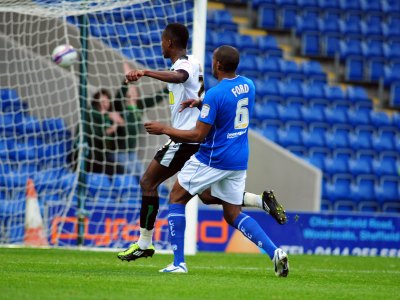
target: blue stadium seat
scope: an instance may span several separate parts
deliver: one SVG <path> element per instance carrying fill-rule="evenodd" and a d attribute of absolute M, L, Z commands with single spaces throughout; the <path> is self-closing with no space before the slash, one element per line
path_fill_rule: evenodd
<path fill-rule="evenodd" d="M 1 104 L 1 110 L 3 113 L 12 112 L 20 112 L 23 108 L 22 102 L 21 101 L 18 95 L 18 93 L 15 89 L 1 88 L 0 91 L 0 97 L 1 101 L 0 106 Z"/>
<path fill-rule="evenodd" d="M 227 10 L 222 9 L 218 10 L 208 10 L 207 17 L 207 26 L 210 26 L 211 29 L 218 30 L 224 30 L 237 31 L 238 27 L 237 23 L 234 22 L 231 13 Z"/>
<path fill-rule="evenodd" d="M 299 38 L 305 34 L 318 34 L 320 29 L 319 26 L 319 22 L 317 17 L 300 16 L 296 16 L 296 26 L 295 31 L 296 29 L 296 34 Z"/>
<path fill-rule="evenodd" d="M 334 175 L 343 174 L 347 174 L 349 171 L 349 162 L 348 157 L 336 155 L 338 156 L 331 157 L 327 157 L 325 160 L 325 170 L 324 168 L 325 173 L 326 173 L 331 176 Z"/>
<path fill-rule="evenodd" d="M 357 108 L 372 108 L 373 104 L 366 91 L 363 87 L 355 86 L 348 86 L 346 90 L 346 95 L 348 100 L 353 103 L 353 106 Z"/>
<path fill-rule="evenodd" d="M 258 74 L 258 72 L 256 68 L 255 67 L 257 63 L 257 56 L 253 54 L 246 54 L 241 56 L 239 65 L 237 69 L 238 73 L 251 78 L 256 78 Z"/>
<path fill-rule="evenodd" d="M 391 130 L 386 130 L 388 131 L 379 131 L 378 135 L 373 136 L 372 143 L 374 149 L 379 152 L 384 151 L 395 151 L 395 146 L 396 132 Z"/>
<path fill-rule="evenodd" d="M 398 157 L 397 153 L 383 153 L 379 156 L 380 157 L 373 160 L 372 163 L 373 172 L 379 176 L 396 176 L 400 175 L 399 173 L 400 167 L 400 161 Z"/>
<path fill-rule="evenodd" d="M 302 121 L 302 117 L 301 114 L 300 109 L 298 106 L 292 105 L 285 106 L 279 105 L 278 108 L 278 117 L 282 122 L 295 121 Z"/>
<path fill-rule="evenodd" d="M 331 58 L 335 57 L 337 53 L 339 53 L 341 39 L 339 36 L 333 35 L 323 35 L 321 39 L 321 53 L 326 56 Z"/>
<path fill-rule="evenodd" d="M 366 42 L 362 44 L 364 55 L 367 59 L 378 59 L 383 61 L 384 59 L 384 54 L 385 56 L 383 44 L 381 41 L 375 40 L 369 40 Z"/>
<path fill-rule="evenodd" d="M 390 19 L 388 23 L 384 25 L 384 35 L 386 40 L 390 42 L 396 41 L 400 41 L 400 20 L 398 19 Z"/>
<path fill-rule="evenodd" d="M 377 14 L 382 15 L 383 13 L 382 2 L 384 1 L 375 1 L 365 0 L 361 0 L 361 9 L 365 12 L 369 14 Z"/>
<path fill-rule="evenodd" d="M 268 56 L 271 57 L 282 57 L 283 52 L 281 48 L 279 47 L 277 42 L 275 38 L 271 35 L 264 35 L 256 38 L 256 43 L 258 47 L 260 53 L 264 53 Z"/>
<path fill-rule="evenodd" d="M 390 89 L 390 106 L 395 107 L 400 107 L 400 82 L 396 84 L 393 84 Z"/>
<path fill-rule="evenodd" d="M 340 16 L 341 11 L 340 9 L 340 5 L 339 1 L 323 0 L 319 0 L 319 6 L 321 11 L 324 12 L 325 15 L 332 16 Z"/>
<path fill-rule="evenodd" d="M 352 109 L 348 111 L 348 115 L 349 123 L 353 125 L 353 126 L 366 125 L 370 125 L 370 114 L 368 110 L 360 109 Z"/>
<path fill-rule="evenodd" d="M 396 0 L 387 0 L 382 3 L 382 9 L 387 16 L 400 17 L 400 2 Z"/>
<path fill-rule="evenodd" d="M 371 174 L 372 170 L 372 162 L 375 156 L 371 153 L 361 153 L 354 158 L 349 160 L 349 172 L 354 176 L 364 175 Z"/>
<path fill-rule="evenodd" d="M 296 81 L 291 80 L 289 81 L 279 83 L 279 85 L 280 93 L 287 102 L 288 103 L 293 103 L 294 106 L 296 102 L 297 103 L 304 103 L 303 95 L 302 84 Z"/>
<path fill-rule="evenodd" d="M 293 127 L 291 127 L 286 130 L 282 130 L 282 129 L 278 130 L 278 141 L 280 145 L 286 148 L 303 148 L 303 144 L 301 131 Z"/>
<path fill-rule="evenodd" d="M 353 192 L 354 198 L 358 203 L 358 210 L 365 212 L 375 212 L 379 211 L 379 203 L 376 199 L 375 191 L 377 186 L 376 180 L 374 176 L 370 176 L 359 176 L 356 183 L 353 187 Z"/>
<path fill-rule="evenodd" d="M 384 28 L 380 20 L 372 19 L 369 20 L 365 22 L 363 22 L 361 26 L 363 38 L 371 40 L 371 39 L 376 40 L 384 40 Z"/>
<path fill-rule="evenodd" d="M 253 117 L 257 120 L 261 121 L 272 120 L 278 120 L 278 113 L 277 109 L 278 105 L 276 103 L 272 102 L 269 102 L 265 103 L 256 103 L 254 107 L 254 112 Z"/>
<path fill-rule="evenodd" d="M 296 1 L 297 0 L 277 0 L 277 4 L 279 5 L 279 27 L 283 29 L 288 29 L 292 28 L 296 25 L 295 23 L 295 19 L 298 11 L 298 7 Z"/>
<path fill-rule="evenodd" d="M 339 47 L 339 55 L 341 60 L 344 61 L 348 58 L 363 58 L 363 53 L 362 44 L 360 40 L 355 39 L 351 39 L 347 41 L 341 41 Z"/>
<path fill-rule="evenodd" d="M 370 116 L 371 124 L 377 128 L 387 127 L 391 127 L 392 125 L 392 121 L 387 113 L 382 111 L 377 111 L 371 110 L 370 112 Z"/>
<path fill-rule="evenodd" d="M 305 78 L 314 82 L 326 83 L 327 79 L 327 76 L 322 67 L 320 63 L 316 61 L 306 61 L 302 63 L 300 68 L 301 68 Z"/>
<path fill-rule="evenodd" d="M 324 110 L 325 118 L 328 123 L 332 125 L 339 124 L 348 124 L 347 111 L 347 109 L 345 109 L 342 107 L 333 107 L 335 108 L 326 107 Z"/>
<path fill-rule="evenodd" d="M 263 74 L 269 78 L 281 79 L 284 75 L 284 74 L 281 69 L 280 59 L 275 57 L 266 57 L 268 58 L 262 57 L 257 58 L 257 63 L 256 67 L 259 72 Z"/>
<path fill-rule="evenodd" d="M 378 82 L 382 79 L 384 78 L 385 72 L 385 63 L 383 60 L 379 59 L 371 59 L 366 62 L 365 80 L 367 81 L 374 82 Z"/>
<path fill-rule="evenodd" d="M 349 138 L 351 147 L 355 150 L 372 150 L 372 142 L 373 130 L 369 128 L 364 128 L 360 127 L 354 132 L 350 133 Z"/>
<path fill-rule="evenodd" d="M 64 119 L 60 118 L 48 118 L 42 120 L 42 126 L 43 134 L 45 139 L 63 139 L 63 140 L 67 139 L 71 137 L 71 133 L 70 132 L 67 128 Z"/>
<path fill-rule="evenodd" d="M 326 145 L 325 139 L 325 135 L 323 131 L 315 129 L 313 131 L 313 129 L 309 131 L 303 131 L 302 134 L 302 139 L 304 147 L 309 148 L 324 148 Z"/>
<path fill-rule="evenodd" d="M 254 54 L 258 54 L 259 52 L 259 46 L 256 40 L 253 36 L 249 35 L 239 34 L 237 36 L 236 34 L 236 39 L 235 44 L 238 49 L 241 53 L 241 57 L 242 59 L 242 55 Z"/>
<path fill-rule="evenodd" d="M 345 77 L 346 81 L 363 81 L 364 79 L 365 74 L 364 69 L 364 59 L 361 57 L 348 57 L 345 62 Z"/>
<path fill-rule="evenodd" d="M 110 179 L 108 175 L 99 173 L 87 173 L 86 176 L 87 182 L 87 186 L 86 186 L 88 194 L 88 196 L 92 197 L 95 199 L 99 197 L 102 198 L 106 198 L 111 196 L 111 191 L 112 187 Z"/>
<path fill-rule="evenodd" d="M 303 33 L 301 37 L 301 54 L 304 56 L 319 56 L 321 52 L 320 45 L 320 35 L 317 33 Z"/>
<path fill-rule="evenodd" d="M 400 42 L 393 42 L 389 43 L 385 43 L 383 47 L 384 47 L 384 57 L 386 62 L 395 63 L 396 63 L 400 62 Z"/>
<path fill-rule="evenodd" d="M 304 84 L 303 87 L 303 94 L 304 98 L 308 101 L 310 105 L 315 106 L 320 106 L 325 107 L 329 105 L 331 105 L 330 104 L 326 97 L 325 93 L 325 89 L 324 86 L 326 85 L 319 82 L 310 82 L 312 83 Z"/>
<path fill-rule="evenodd" d="M 340 7 L 342 11 L 348 13 L 346 14 L 359 15 L 357 14 L 361 15 L 363 12 L 361 8 L 361 4 L 359 0 L 340 0 Z"/>
<path fill-rule="evenodd" d="M 350 176 L 344 175 L 337 176 L 333 176 L 332 183 L 327 185 L 327 192 L 329 199 L 333 202 L 334 210 L 343 211 L 354 211 L 356 208 L 356 204 L 353 200 L 352 189 L 351 190 L 352 179 Z"/>
<path fill-rule="evenodd" d="M 261 28 L 271 29 L 277 28 L 278 24 L 277 19 L 277 8 L 273 6 L 266 6 L 264 5 L 258 9 L 258 16 L 257 18 L 258 22 L 257 26 Z"/>
<path fill-rule="evenodd" d="M 306 106 L 302 106 L 301 109 L 302 118 L 305 122 L 309 123 L 318 122 L 324 123 L 325 121 L 324 110 L 322 107 L 316 106 L 312 106 L 310 107 Z"/>
<path fill-rule="evenodd" d="M 278 136 L 279 124 L 277 123 L 273 124 L 271 123 L 267 123 L 265 127 L 261 130 L 261 134 L 265 137 L 274 142 L 278 142 Z"/>
<path fill-rule="evenodd" d="M 341 24 L 341 30 L 342 36 L 348 39 L 353 39 L 353 38 L 357 39 L 361 39 L 363 37 L 362 26 L 360 20 L 357 18 L 347 17 Z"/>
<path fill-rule="evenodd" d="M 350 130 L 345 128 L 339 128 L 341 127 L 337 128 L 331 132 L 327 132 L 325 138 L 328 147 L 333 150 L 338 149 L 349 149 L 350 147 L 349 138 L 349 134 Z"/>
<path fill-rule="evenodd" d="M 379 184 L 376 189 L 375 193 L 376 193 L 377 200 L 381 203 L 382 211 L 387 213 L 389 209 L 393 207 L 398 207 L 400 196 L 399 188 L 400 184 L 400 180 L 396 177 L 382 177 Z M 396 212 L 400 212 L 400 209 L 399 211 Z"/>
<path fill-rule="evenodd" d="M 347 99 L 343 90 L 339 86 L 335 86 L 325 85 L 324 90 L 325 88 L 325 93 L 326 97 L 332 106 L 339 106 L 343 104 L 347 104 L 348 105 L 343 105 L 347 108 L 350 104 L 350 103 Z"/>
<path fill-rule="evenodd" d="M 302 71 L 299 67 L 295 61 L 290 61 L 288 60 L 283 59 L 279 60 L 279 61 L 281 73 L 282 71 L 285 77 L 289 79 L 303 79 L 303 75 Z"/>

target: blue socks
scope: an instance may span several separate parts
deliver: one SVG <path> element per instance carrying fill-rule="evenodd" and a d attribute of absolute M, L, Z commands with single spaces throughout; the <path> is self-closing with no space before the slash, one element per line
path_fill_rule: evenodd
<path fill-rule="evenodd" d="M 168 223 L 169 227 L 170 237 L 171 246 L 174 253 L 174 265 L 177 266 L 181 263 L 185 261 L 184 258 L 184 236 L 186 224 L 185 213 L 185 205 L 181 204 L 170 204 L 169 207 Z"/>
<path fill-rule="evenodd" d="M 264 250 L 269 256 L 272 261 L 275 249 L 277 249 L 276 245 L 274 244 L 263 230 L 255 220 L 249 216 L 243 213 L 239 213 L 241 214 L 235 219 L 233 226 L 243 233 L 243 235 L 249 239 L 256 245 Z"/>

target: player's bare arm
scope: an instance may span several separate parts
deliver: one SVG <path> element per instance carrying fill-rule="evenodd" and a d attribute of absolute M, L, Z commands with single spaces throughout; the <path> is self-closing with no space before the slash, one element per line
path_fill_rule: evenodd
<path fill-rule="evenodd" d="M 144 76 L 153 78 L 164 82 L 171 83 L 182 83 L 186 81 L 188 79 L 189 75 L 186 71 L 182 70 L 170 71 L 160 71 L 148 70 L 144 69 L 146 70 L 134 70 L 129 72 L 125 75 L 126 79 L 126 83 L 133 82 L 138 80 L 142 77 Z"/>
<path fill-rule="evenodd" d="M 146 131 L 150 134 L 156 135 L 160 135 L 164 134 L 169 136 L 172 140 L 176 142 L 195 143 L 200 143 L 204 140 L 211 128 L 213 126 L 200 121 L 197 121 L 195 129 L 189 130 L 180 130 L 153 120 L 152 122 L 148 122 L 144 124 Z"/>
<path fill-rule="evenodd" d="M 192 108 L 196 107 L 200 109 L 201 109 L 202 103 L 203 102 L 199 99 L 188 99 L 181 102 L 181 106 L 179 110 L 179 112 L 181 112 L 185 109 L 188 108 Z"/>

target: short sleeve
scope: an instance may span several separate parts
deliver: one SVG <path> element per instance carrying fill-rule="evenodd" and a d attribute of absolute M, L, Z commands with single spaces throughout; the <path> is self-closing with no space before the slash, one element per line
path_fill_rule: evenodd
<path fill-rule="evenodd" d="M 211 91 L 213 90 L 209 90 L 206 94 L 203 101 L 202 102 L 202 106 L 198 120 L 208 124 L 212 125 L 214 124 L 217 113 L 218 107 L 217 101 L 216 94 Z"/>
<path fill-rule="evenodd" d="M 187 60 L 185 59 L 181 59 L 180 61 L 179 59 L 174 67 L 175 72 L 176 71 L 178 70 L 182 70 L 186 71 L 189 75 L 189 77 L 192 77 L 194 72 L 192 64 Z"/>

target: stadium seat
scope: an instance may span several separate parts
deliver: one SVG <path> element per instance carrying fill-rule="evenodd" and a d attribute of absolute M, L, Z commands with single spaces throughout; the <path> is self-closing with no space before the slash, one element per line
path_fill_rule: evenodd
<path fill-rule="evenodd" d="M 234 22 L 231 14 L 228 10 L 220 9 L 218 10 L 208 10 L 207 17 L 207 26 L 212 29 L 217 30 L 224 30 L 237 31 L 238 27 L 238 25 Z"/>
<path fill-rule="evenodd" d="M 272 29 L 277 28 L 277 8 L 273 6 L 266 6 L 264 5 L 258 9 L 258 16 L 257 18 L 258 22 L 257 26 L 260 28 Z"/>
<path fill-rule="evenodd" d="M 18 93 L 15 89 L 1 88 L 0 91 L 1 106 L 1 110 L 3 113 L 12 112 L 20 112 L 23 107 L 22 103 L 18 95 Z"/>
<path fill-rule="evenodd" d="M 325 167 L 324 171 L 329 175 L 331 176 L 341 174 L 347 174 L 349 171 L 349 161 L 347 157 L 341 155 L 337 155 L 332 157 L 327 157 L 325 160 Z"/>
<path fill-rule="evenodd" d="M 355 132 L 351 132 L 349 136 L 350 144 L 354 151 L 355 150 L 372 150 L 372 142 L 373 130 L 370 128 L 366 128 L 358 127 Z"/>
<path fill-rule="evenodd" d="M 378 175 L 379 176 L 399 176 L 400 164 L 400 158 L 399 160 L 398 155 L 399 154 L 390 152 L 388 153 L 382 153 L 379 157 L 379 158 L 374 159 L 372 162 L 373 173 Z"/>
<path fill-rule="evenodd" d="M 303 33 L 301 37 L 301 54 L 304 56 L 319 56 L 321 52 L 320 45 L 320 35 L 317 33 Z"/>
<path fill-rule="evenodd" d="M 280 59 L 275 57 L 266 57 L 268 58 L 263 57 L 259 57 L 258 59 L 257 57 L 257 63 L 256 67 L 258 71 L 262 74 L 263 74 L 269 78 L 280 79 L 284 76 L 284 74 L 281 69 Z"/>
<path fill-rule="evenodd" d="M 365 154 L 360 154 L 358 155 L 354 158 L 349 160 L 349 165 L 348 163 L 349 168 L 349 172 L 354 176 L 364 175 L 371 174 L 372 168 L 372 162 L 374 158 L 374 156 L 375 155 L 363 153 Z"/>
<path fill-rule="evenodd" d="M 289 29 L 293 28 L 296 24 L 295 21 L 297 14 L 298 10 L 298 6 L 297 5 L 296 0 L 277 0 L 277 4 L 278 4 L 280 8 L 279 11 L 279 28 L 285 29 Z"/>
<path fill-rule="evenodd" d="M 110 179 L 108 175 L 99 173 L 88 173 L 86 174 L 87 184 L 87 190 L 88 196 L 92 197 L 93 199 L 102 198 L 107 198 L 111 196 L 112 191 L 112 187 Z"/>
<path fill-rule="evenodd" d="M 309 123 L 318 122 L 325 123 L 324 110 L 322 107 L 316 106 L 312 106 L 310 107 L 306 106 L 302 106 L 301 108 L 301 112 L 302 118 L 305 122 Z"/>
<path fill-rule="evenodd" d="M 379 131 L 377 135 L 373 136 L 372 143 L 374 149 L 379 152 L 384 151 L 395 151 L 395 146 L 396 132 L 392 130 L 387 130 L 383 131 Z"/>
<path fill-rule="evenodd" d="M 371 110 L 370 113 L 370 118 L 371 124 L 377 128 L 387 127 L 391 127 L 392 126 L 392 122 L 389 116 L 386 112 L 381 111 L 377 111 Z"/>
<path fill-rule="evenodd" d="M 326 107 L 324 110 L 325 118 L 328 123 L 332 125 L 341 124 L 348 124 L 347 111 L 347 109 L 345 109 L 342 107 L 333 107 L 335 108 Z"/>
<path fill-rule="evenodd" d="M 359 58 L 359 59 L 363 58 L 363 53 L 362 44 L 360 40 L 356 39 L 350 39 L 346 41 L 340 41 L 339 48 L 339 56 L 342 61 L 344 61 L 348 58 L 354 58 L 352 59 Z"/>
<path fill-rule="evenodd" d="M 364 71 L 364 59 L 361 57 L 348 57 L 345 62 L 345 77 L 346 81 L 363 81 L 364 79 L 365 72 Z"/>
<path fill-rule="evenodd" d="M 393 84 L 390 89 L 390 106 L 395 107 L 400 107 L 400 83 L 396 83 L 398 84 Z"/>
<path fill-rule="evenodd" d="M 333 176 L 332 183 L 327 185 L 327 193 L 330 199 L 333 204 L 334 210 L 341 211 L 352 211 L 356 210 L 356 204 L 353 200 L 352 189 L 351 190 L 352 179 L 350 176 L 344 175 L 338 176 Z"/>
<path fill-rule="evenodd" d="M 327 79 L 327 76 L 322 67 L 320 63 L 316 61 L 306 61 L 302 63 L 300 68 L 301 68 L 305 78 L 314 82 L 326 83 Z"/>
<path fill-rule="evenodd" d="M 253 54 L 254 55 L 259 53 L 259 46 L 256 40 L 253 36 L 249 35 L 239 34 L 235 36 L 237 37 L 235 42 L 236 46 L 241 53 L 241 59 L 243 55 Z"/>
<path fill-rule="evenodd" d="M 325 138 L 327 146 L 328 147 L 333 150 L 338 149 L 349 149 L 350 147 L 349 138 L 349 134 L 350 130 L 345 128 L 342 128 L 338 127 L 340 128 L 336 128 L 331 132 L 327 132 Z"/>
<path fill-rule="evenodd" d="M 348 100 L 354 104 L 352 105 L 356 108 L 372 108 L 373 105 L 366 91 L 363 87 L 353 86 L 348 86 L 346 90 L 346 95 Z"/>
<path fill-rule="evenodd" d="M 259 122 L 270 120 L 278 120 L 278 106 L 276 103 L 272 102 L 268 102 L 266 103 L 256 103 L 254 107 L 254 116 L 253 116 L 255 119 L 261 121 Z"/>
<path fill-rule="evenodd" d="M 381 206 L 383 212 L 386 212 L 394 205 L 398 206 L 400 197 L 399 191 L 400 181 L 397 177 L 382 177 L 379 184 L 376 189 L 375 193 L 376 193 L 377 200 L 380 202 Z"/>
<path fill-rule="evenodd" d="M 385 62 L 379 59 L 371 59 L 366 62 L 365 81 L 375 82 L 379 82 L 380 80 L 384 78 L 385 72 Z"/>
<path fill-rule="evenodd" d="M 291 105 L 287 106 L 278 105 L 277 110 L 278 108 L 278 117 L 282 122 L 295 121 L 302 121 L 302 117 L 301 115 L 300 108 L 299 107 L 295 105 Z"/>
<path fill-rule="evenodd" d="M 370 125 L 370 113 L 368 110 L 360 109 L 352 109 L 348 111 L 348 115 L 349 123 L 354 126 L 366 125 Z"/>
<path fill-rule="evenodd" d="M 297 129 L 293 127 L 291 127 L 286 130 L 282 129 L 278 130 L 278 141 L 280 145 L 286 148 L 292 147 L 303 147 L 302 135 L 301 133 L 302 131 Z"/>
<path fill-rule="evenodd" d="M 308 101 L 311 106 L 320 106 L 324 108 L 328 106 L 330 104 L 326 97 L 324 87 L 325 85 L 319 82 L 312 82 L 303 85 L 303 94 L 304 98 Z"/>
<path fill-rule="evenodd" d="M 269 57 L 277 57 L 281 58 L 283 53 L 282 49 L 279 47 L 277 42 L 275 38 L 271 35 L 265 35 L 261 36 L 256 37 L 256 44 L 258 45 L 259 53 L 265 54 Z"/>
<path fill-rule="evenodd" d="M 279 85 L 280 93 L 287 103 L 304 103 L 303 94 L 302 84 L 297 81 L 291 80 L 284 82 L 280 82 Z"/>

